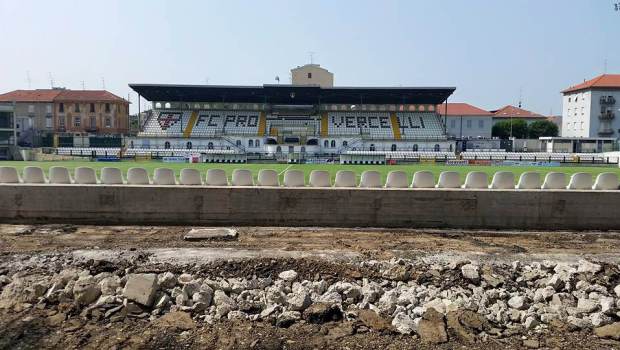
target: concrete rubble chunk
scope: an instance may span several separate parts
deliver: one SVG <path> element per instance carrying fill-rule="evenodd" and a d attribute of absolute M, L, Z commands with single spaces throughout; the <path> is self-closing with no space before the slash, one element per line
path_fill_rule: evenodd
<path fill-rule="evenodd" d="M 524 297 L 519 295 L 515 295 L 508 300 L 508 305 L 512 308 L 519 310 L 523 310 L 526 306 Z"/>
<path fill-rule="evenodd" d="M 599 337 L 602 338 L 607 338 L 616 340 L 620 340 L 620 322 L 617 322 L 610 324 L 600 327 L 595 328 L 594 330 L 594 334 Z"/>
<path fill-rule="evenodd" d="M 175 287 L 177 283 L 177 279 L 175 275 L 173 273 L 169 272 L 165 272 L 165 273 L 158 275 L 158 282 L 159 286 L 163 288 L 170 289 Z"/>
<path fill-rule="evenodd" d="M 600 303 L 596 300 L 589 299 L 585 298 L 579 298 L 577 304 L 577 308 L 580 312 L 587 313 L 591 313 L 595 311 L 598 307 Z"/>
<path fill-rule="evenodd" d="M 363 309 L 358 311 L 357 318 L 366 326 L 376 331 L 386 331 L 392 329 L 392 325 L 395 323 L 393 319 L 391 323 L 379 314 L 372 310 L 367 309 Z M 405 334 L 410 334 L 409 332 Z M 412 330 L 415 331 L 415 329 Z"/>
<path fill-rule="evenodd" d="M 233 240 L 237 238 L 237 230 L 229 228 L 193 228 L 183 236 L 184 240 L 189 241 L 217 240 Z"/>
<path fill-rule="evenodd" d="M 93 278 L 90 276 L 85 278 L 81 278 L 76 281 L 73 287 L 73 293 L 75 301 L 83 305 L 90 304 L 94 302 L 98 299 L 101 294 L 101 291 L 99 286 Z"/>
<path fill-rule="evenodd" d="M 590 262 L 586 260 L 579 260 L 578 265 L 577 272 L 582 273 L 588 273 L 595 274 L 600 271 L 602 269 L 601 265 Z"/>
<path fill-rule="evenodd" d="M 411 334 L 417 330 L 417 325 L 414 319 L 413 319 L 404 312 L 400 312 L 394 316 L 393 320 L 392 320 L 391 324 L 397 332 L 407 335 Z"/>
<path fill-rule="evenodd" d="M 312 302 L 310 294 L 304 291 L 300 291 L 302 292 L 294 293 L 287 299 L 287 303 L 290 309 L 294 311 L 302 311 L 306 309 Z"/>
<path fill-rule="evenodd" d="M 130 274 L 127 279 L 127 281 L 123 290 L 123 296 L 128 299 L 146 306 L 151 306 L 157 290 L 157 274 Z"/>
<path fill-rule="evenodd" d="M 292 282 L 296 280 L 298 276 L 297 272 L 293 270 L 288 270 L 280 273 L 278 276 L 281 279 L 290 282 Z"/>
<path fill-rule="evenodd" d="M 478 266 L 471 264 L 466 264 L 461 267 L 461 272 L 464 278 L 465 278 L 473 282 L 477 282 L 479 280 L 480 276 L 478 270 L 479 270 Z"/>
<path fill-rule="evenodd" d="M 423 342 L 426 342 L 435 344 L 444 343 L 448 341 L 448 336 L 445 328 L 445 324 L 443 315 L 431 308 L 426 311 L 419 322 L 418 321 L 417 332 Z"/>

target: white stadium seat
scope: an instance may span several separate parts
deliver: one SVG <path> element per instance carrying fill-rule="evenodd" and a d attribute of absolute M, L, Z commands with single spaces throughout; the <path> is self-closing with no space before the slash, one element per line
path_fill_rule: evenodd
<path fill-rule="evenodd" d="M 428 171 L 418 171 L 414 173 L 412 182 L 411 187 L 414 188 L 434 188 L 435 186 L 434 177 L 432 172 Z"/>
<path fill-rule="evenodd" d="M 382 187 L 381 178 L 380 173 L 377 171 L 364 171 L 361 175 L 361 179 L 359 187 L 368 188 L 377 188 Z"/>
<path fill-rule="evenodd" d="M 71 182 L 71 178 L 68 169 L 65 167 L 54 166 L 49 168 L 49 182 L 52 184 L 70 184 Z"/>
<path fill-rule="evenodd" d="M 275 170 L 267 169 L 261 169 L 258 174 L 257 181 L 257 185 L 260 186 L 264 186 L 275 187 L 279 186 L 278 174 Z"/>
<path fill-rule="evenodd" d="M 588 173 L 580 172 L 572 175 L 568 184 L 567 189 L 578 190 L 592 190 L 592 174 Z"/>
<path fill-rule="evenodd" d="M 286 187 L 304 187 L 305 184 L 304 179 L 304 175 L 303 171 L 299 170 L 287 170 L 284 175 L 284 181 L 283 185 Z"/>
<path fill-rule="evenodd" d="M 341 170 L 336 173 L 334 186 L 337 187 L 355 187 L 356 185 L 356 176 L 354 172 L 345 170 Z"/>
<path fill-rule="evenodd" d="M 478 171 L 473 171 L 468 173 L 466 177 L 465 182 L 462 187 L 472 189 L 484 189 L 488 188 L 488 177 L 486 173 Z"/>
<path fill-rule="evenodd" d="M 543 184 L 541 188 L 544 189 L 565 189 L 566 187 L 566 174 L 557 172 L 549 172 L 545 177 Z"/>
<path fill-rule="evenodd" d="M 231 184 L 234 186 L 252 186 L 254 185 L 251 171 L 246 169 L 235 169 L 232 174 Z"/>
<path fill-rule="evenodd" d="M 101 183 L 107 185 L 114 185 L 123 184 L 123 179 L 121 170 L 119 168 L 109 167 L 105 167 L 101 169 Z"/>
<path fill-rule="evenodd" d="M 89 167 L 77 167 L 74 171 L 75 177 L 74 177 L 76 185 L 77 184 L 97 184 L 97 180 L 96 173 L 94 169 Z"/>
<path fill-rule="evenodd" d="M 127 174 L 127 184 L 132 185 L 149 185 L 150 181 L 148 173 L 144 168 L 133 167 L 128 169 Z"/>
<path fill-rule="evenodd" d="M 190 168 L 185 168 L 180 171 L 180 179 L 179 184 L 189 186 L 202 185 L 202 180 L 201 175 L 199 170 Z"/>
<path fill-rule="evenodd" d="M 540 173 L 536 172 L 523 172 L 520 176 L 518 183 L 516 187 L 518 189 L 541 189 L 541 180 Z"/>
<path fill-rule="evenodd" d="M 226 186 L 229 184 L 228 183 L 225 170 L 219 169 L 208 169 L 206 175 L 206 179 L 205 184 L 208 186 Z"/>
<path fill-rule="evenodd" d="M 602 173 L 597 176 L 595 183 L 593 187 L 594 190 L 619 190 L 619 180 L 617 175 L 614 173 L 605 172 L 607 173 Z"/>
<path fill-rule="evenodd" d="M 500 171 L 495 173 L 492 179 L 491 185 L 489 185 L 489 188 L 494 189 L 513 189 L 516 187 L 514 182 L 515 178 L 513 173 L 508 171 Z"/>
<path fill-rule="evenodd" d="M 309 179 L 309 183 L 311 187 L 330 187 L 330 175 L 328 171 L 318 170 L 313 170 L 310 174 Z"/>
<path fill-rule="evenodd" d="M 158 185 L 175 185 L 176 183 L 175 175 L 173 170 L 168 168 L 157 168 L 154 170 L 153 183 L 153 184 Z"/>
<path fill-rule="evenodd" d="M 43 170 L 39 167 L 32 166 L 28 166 L 24 168 L 23 173 L 23 182 L 26 183 L 34 184 L 39 183 L 45 183 L 46 181 L 45 176 Z"/>
<path fill-rule="evenodd" d="M 407 173 L 403 171 L 390 171 L 387 176 L 385 187 L 388 188 L 407 188 L 408 186 Z"/>
<path fill-rule="evenodd" d="M 16 169 L 17 168 L 11 167 L 1 166 L 0 169 L 0 183 L 18 183 L 20 182 L 18 173 Z"/>
<path fill-rule="evenodd" d="M 440 174 L 436 188 L 460 188 L 461 186 L 459 173 L 454 171 L 444 171 L 440 173 Z"/>

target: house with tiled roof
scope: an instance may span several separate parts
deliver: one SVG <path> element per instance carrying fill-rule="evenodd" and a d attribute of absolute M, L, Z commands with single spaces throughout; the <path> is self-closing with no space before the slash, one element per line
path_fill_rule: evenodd
<path fill-rule="evenodd" d="M 458 139 L 479 138 L 487 139 L 491 138 L 492 124 L 492 120 L 493 114 L 483 109 L 467 103 L 448 103 L 437 106 L 436 110 L 444 120 L 446 127 L 447 136 Z"/>
<path fill-rule="evenodd" d="M 617 116 L 620 109 L 620 74 L 604 74 L 594 78 L 569 87 L 562 91 L 563 98 L 562 119 L 562 137 L 597 138 L 595 137 L 620 138 L 620 120 Z"/>
<path fill-rule="evenodd" d="M 18 90 L 0 94 L 0 103 L 11 103 L 14 107 L 14 116 L 16 120 L 16 129 L 19 144 L 27 146 L 39 146 L 38 142 L 52 134 L 67 133 L 83 135 L 114 135 L 127 133 L 128 127 L 129 102 L 122 98 L 104 90 L 71 90 L 60 88 L 52 89 Z"/>
<path fill-rule="evenodd" d="M 506 120 L 523 120 L 530 124 L 535 121 L 543 120 L 547 120 L 547 117 L 537 113 L 518 107 L 509 105 L 508 105 L 498 109 L 490 111 L 493 115 L 493 124 Z"/>

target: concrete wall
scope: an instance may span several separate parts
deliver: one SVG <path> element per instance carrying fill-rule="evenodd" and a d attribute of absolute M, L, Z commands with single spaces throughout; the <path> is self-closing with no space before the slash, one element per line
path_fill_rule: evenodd
<path fill-rule="evenodd" d="M 36 223 L 116 224 L 215 225 L 381 227 L 419 227 L 501 229 L 544 229 L 549 230 L 620 229 L 620 217 L 617 210 L 620 199 L 620 191 L 586 191 L 464 190 L 358 189 L 268 188 L 198 187 L 71 185 L 0 185 L 0 222 L 29 224 Z"/>

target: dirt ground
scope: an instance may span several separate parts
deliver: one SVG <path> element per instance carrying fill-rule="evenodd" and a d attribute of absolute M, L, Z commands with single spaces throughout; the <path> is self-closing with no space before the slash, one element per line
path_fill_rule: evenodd
<path fill-rule="evenodd" d="M 294 269 L 304 278 L 349 278 L 372 277 L 373 270 L 351 267 L 346 261 L 384 260 L 396 257 L 449 260 L 461 258 L 498 261 L 555 259 L 573 261 L 586 257 L 617 263 L 620 259 L 620 232 L 522 232 L 443 230 L 411 230 L 237 227 L 238 237 L 233 240 L 188 242 L 182 239 L 189 227 L 120 227 L 57 225 L 0 225 L 0 261 L 17 263 L 36 256 L 73 255 L 76 265 L 85 266 L 95 273 L 108 267 L 103 263 L 93 263 L 92 257 L 106 256 L 106 261 L 137 271 L 175 270 L 175 259 L 190 256 L 196 261 L 209 261 L 208 268 L 222 276 L 270 275 L 275 271 Z M 464 348 L 504 349 L 523 348 L 522 336 L 499 339 L 491 338 L 480 344 L 462 344 L 451 342 L 437 346 L 424 345 L 417 337 L 371 331 L 353 322 L 335 322 L 321 325 L 297 323 L 289 328 L 278 328 L 266 322 L 221 321 L 211 325 L 197 320 L 189 325 L 173 323 L 167 324 L 140 319 L 127 319 L 113 323 L 96 317 L 86 319 L 68 305 L 63 310 L 51 310 L 36 306 L 25 311 L 0 310 L 0 348 L 13 349 L 57 348 L 74 349 L 168 348 L 247 349 L 445 349 Z M 596 338 L 590 333 L 572 331 L 558 326 L 535 336 L 541 348 L 620 349 L 620 342 Z M 188 272 L 188 264 L 178 268 Z M 206 268 L 195 263 L 194 269 Z M 0 271 L 1 275 L 13 271 Z"/>

